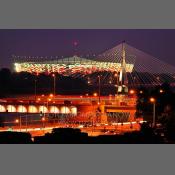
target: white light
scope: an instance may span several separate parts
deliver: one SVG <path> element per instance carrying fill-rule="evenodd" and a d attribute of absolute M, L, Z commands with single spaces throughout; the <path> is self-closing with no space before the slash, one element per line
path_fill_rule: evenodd
<path fill-rule="evenodd" d="M 49 112 L 48 111 L 47 107 L 45 106 L 39 106 L 39 111 L 45 113 Z"/>
<path fill-rule="evenodd" d="M 14 63 L 16 73 L 17 72 L 21 72 L 21 64 L 17 63 Z"/>
<path fill-rule="evenodd" d="M 0 105 L 0 112 L 5 112 L 6 110 L 4 106 L 2 105 Z"/>
<path fill-rule="evenodd" d="M 8 105 L 7 108 L 8 112 L 16 112 L 16 107 L 13 105 Z"/>
<path fill-rule="evenodd" d="M 21 105 L 19 105 L 17 111 L 18 112 L 23 113 L 27 112 L 27 110 L 25 106 Z"/>
<path fill-rule="evenodd" d="M 68 107 L 64 106 L 62 106 L 61 109 L 61 113 L 66 114 L 70 113 L 70 109 Z"/>
<path fill-rule="evenodd" d="M 71 113 L 76 115 L 77 113 L 77 108 L 76 107 L 72 107 L 71 109 Z"/>
<path fill-rule="evenodd" d="M 83 128 L 84 126 L 83 125 L 79 125 L 78 128 Z"/>
<path fill-rule="evenodd" d="M 29 113 L 38 113 L 38 111 L 37 107 L 32 105 L 33 106 L 29 106 Z"/>
<path fill-rule="evenodd" d="M 51 106 L 50 109 L 50 113 L 59 113 L 59 109 L 55 106 Z"/>

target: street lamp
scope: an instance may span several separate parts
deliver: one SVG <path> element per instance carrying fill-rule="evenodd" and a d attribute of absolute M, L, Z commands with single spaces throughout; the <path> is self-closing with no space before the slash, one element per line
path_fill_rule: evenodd
<path fill-rule="evenodd" d="M 37 98 L 36 102 L 40 102 L 41 100 L 41 98 Z"/>
<path fill-rule="evenodd" d="M 165 92 L 161 89 L 158 91 L 161 93 Z"/>
<path fill-rule="evenodd" d="M 96 97 L 97 95 L 96 91 L 95 93 L 94 91 L 93 96 Z"/>
<path fill-rule="evenodd" d="M 43 129 L 45 126 L 45 124 L 44 124 L 46 120 L 46 118 L 44 117 L 41 118 L 42 124 Z"/>
<path fill-rule="evenodd" d="M 56 94 L 56 75 L 54 74 L 52 74 L 52 76 L 54 80 L 53 88 L 54 98 Z"/>
<path fill-rule="evenodd" d="M 132 89 L 128 92 L 132 95 L 135 94 L 135 90 Z"/>
<path fill-rule="evenodd" d="M 16 118 L 15 123 L 19 123 L 19 119 L 17 119 Z"/>
<path fill-rule="evenodd" d="M 16 118 L 15 123 L 19 123 L 20 131 L 21 133 L 21 117 L 20 115 L 20 119 L 17 119 Z"/>
<path fill-rule="evenodd" d="M 139 93 L 142 94 L 143 94 L 143 91 L 141 89 Z"/>
<path fill-rule="evenodd" d="M 54 98 L 52 97 L 55 95 L 51 94 L 49 96 L 50 98 Z"/>
<path fill-rule="evenodd" d="M 90 84 L 91 82 L 89 76 L 88 79 L 87 83 Z"/>
<path fill-rule="evenodd" d="M 35 99 L 36 101 L 37 89 L 37 80 L 35 78 L 35 91 L 34 89 L 35 93 L 34 91 L 35 95 Z"/>
<path fill-rule="evenodd" d="M 45 121 L 45 117 L 42 117 L 42 121 L 44 122 Z"/>
<path fill-rule="evenodd" d="M 99 74 L 98 79 L 98 86 L 99 86 L 98 91 L 99 101 L 99 105 L 101 100 L 101 99 L 100 95 L 101 97 L 101 76 Z"/>
<path fill-rule="evenodd" d="M 28 116 L 26 114 L 26 131 L 27 133 L 28 125 Z"/>
<path fill-rule="evenodd" d="M 47 116 L 49 119 L 49 102 L 53 101 L 52 100 L 51 98 L 48 98 L 46 102 L 47 107 L 46 105 L 47 111 Z"/>
<path fill-rule="evenodd" d="M 155 111 L 155 105 L 156 101 L 155 98 L 151 97 L 150 100 L 150 101 L 153 105 L 153 127 L 157 126 L 156 125 Z"/>

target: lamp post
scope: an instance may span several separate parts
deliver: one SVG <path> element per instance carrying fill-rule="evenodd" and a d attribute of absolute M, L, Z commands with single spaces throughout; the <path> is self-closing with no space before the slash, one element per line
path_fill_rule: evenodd
<path fill-rule="evenodd" d="M 135 94 L 135 90 L 131 89 L 129 92 L 130 95 L 134 95 Z"/>
<path fill-rule="evenodd" d="M 43 131 L 44 133 L 45 124 L 46 118 L 44 117 L 41 118 Z"/>
<path fill-rule="evenodd" d="M 88 76 L 88 80 L 87 83 L 90 84 L 91 84 L 90 78 Z"/>
<path fill-rule="evenodd" d="M 20 133 L 21 131 L 21 124 L 22 126 L 21 115 L 20 117 Z"/>
<path fill-rule="evenodd" d="M 52 99 L 50 98 L 48 98 L 46 103 L 47 105 L 47 119 L 49 119 L 49 112 L 50 114 L 49 110 L 50 112 L 49 107 L 49 101 L 50 103 Z"/>
<path fill-rule="evenodd" d="M 118 95 L 118 90 L 119 86 L 117 85 L 119 85 L 119 81 L 118 78 L 119 78 L 117 73 L 115 73 L 114 76 L 116 79 L 116 85 L 115 85 L 117 92 L 116 90 L 116 95 Z"/>
<path fill-rule="evenodd" d="M 153 105 L 153 127 L 157 126 L 156 125 L 156 119 L 155 112 L 156 112 L 155 109 L 156 111 L 155 106 L 156 102 L 155 98 L 152 97 L 151 96 L 150 101 Z"/>
<path fill-rule="evenodd" d="M 158 91 L 162 94 L 164 91 L 161 89 Z"/>
<path fill-rule="evenodd" d="M 36 91 L 37 87 L 37 80 L 35 78 L 35 88 L 34 89 L 35 99 L 36 101 L 36 99 L 37 89 Z"/>
<path fill-rule="evenodd" d="M 16 118 L 15 123 L 19 123 L 19 119 L 17 119 Z"/>
<path fill-rule="evenodd" d="M 49 111 L 48 107 L 49 109 L 49 102 L 53 101 L 51 100 L 53 99 L 49 98 L 47 100 L 47 107 L 48 111 Z"/>
<path fill-rule="evenodd" d="M 53 74 L 52 75 L 54 81 L 53 88 L 53 92 L 55 98 L 56 92 L 56 76 L 57 75 Z"/>
<path fill-rule="evenodd" d="M 99 85 L 98 92 L 99 99 L 99 103 L 100 105 L 101 97 L 101 76 L 99 74 L 98 79 L 98 87 Z"/>
<path fill-rule="evenodd" d="M 28 117 L 26 113 L 26 132 L 27 132 L 28 122 L 28 118 L 27 117 Z"/>
<path fill-rule="evenodd" d="M 21 131 L 21 115 L 20 118 L 15 120 L 16 123 L 19 123 L 20 133 Z"/>

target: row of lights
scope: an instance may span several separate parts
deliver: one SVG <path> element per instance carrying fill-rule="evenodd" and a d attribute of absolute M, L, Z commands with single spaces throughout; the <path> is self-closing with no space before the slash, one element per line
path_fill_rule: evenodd
<path fill-rule="evenodd" d="M 49 102 L 53 100 L 51 99 L 55 96 L 52 94 L 51 94 L 50 93 L 49 98 L 47 98 L 48 103 Z M 37 99 L 37 102 L 40 102 L 41 100 L 41 98 L 39 96 Z M 43 95 L 42 93 L 41 97 L 45 97 L 44 93 Z M 53 103 L 55 103 L 54 101 Z"/>
<path fill-rule="evenodd" d="M 88 78 L 87 83 L 90 84 L 91 84 L 91 82 L 90 78 Z M 109 80 L 109 84 L 112 84 L 112 80 Z M 118 77 L 118 75 L 116 74 L 114 74 L 114 77 Z"/>
<path fill-rule="evenodd" d="M 132 89 L 129 91 L 129 94 L 133 95 L 136 94 L 136 90 Z M 52 94 L 49 95 L 50 98 L 46 99 L 49 101 L 52 101 L 52 98 L 55 96 Z M 93 94 L 94 97 L 98 96 L 98 94 L 99 93 L 95 92 Z M 158 91 L 161 93 L 165 92 L 161 89 Z M 141 90 L 138 92 L 141 94 L 145 93 Z M 37 98 L 37 101 L 41 101 L 41 98 Z M 86 92 L 85 96 L 89 96 L 88 92 L 87 94 Z M 46 96 L 44 94 L 43 93 L 42 97 Z M 80 97 L 81 98 L 83 98 L 82 94 Z M 112 96 L 110 93 L 109 96 Z"/>
<path fill-rule="evenodd" d="M 130 94 L 132 95 L 136 93 L 136 91 L 132 89 L 129 91 L 129 95 Z M 159 93 L 163 94 L 161 93 L 163 93 L 165 92 L 161 89 L 160 88 Z M 144 93 L 141 89 L 139 92 L 139 94 L 143 94 Z"/>
<path fill-rule="evenodd" d="M 43 117 L 41 119 L 42 122 L 46 121 L 46 119 L 47 118 Z M 20 121 L 21 120 L 17 119 L 16 118 L 15 123 L 19 123 Z"/>

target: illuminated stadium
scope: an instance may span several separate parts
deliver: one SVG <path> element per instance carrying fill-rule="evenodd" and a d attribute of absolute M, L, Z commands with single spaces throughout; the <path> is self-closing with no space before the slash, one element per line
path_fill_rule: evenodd
<path fill-rule="evenodd" d="M 129 87 L 138 86 L 152 86 L 161 85 L 162 83 L 167 82 L 173 85 L 175 82 L 175 67 L 160 60 L 154 57 L 123 42 L 115 47 L 104 52 L 100 54 L 93 55 L 79 56 L 75 56 L 63 58 L 57 57 L 59 56 L 49 58 L 47 57 L 27 57 L 15 56 L 13 57 L 15 70 L 17 72 L 28 72 L 37 74 L 44 73 L 48 74 L 52 73 L 56 73 L 61 74 L 65 76 L 69 76 L 83 78 L 92 83 L 95 84 L 97 83 L 99 73 L 101 76 L 101 81 L 103 85 L 108 84 L 118 86 L 121 82 Z"/>
<path fill-rule="evenodd" d="M 16 72 L 20 72 L 23 71 L 33 73 L 51 73 L 56 72 L 65 75 L 80 73 L 83 74 L 91 74 L 95 72 L 101 72 L 106 71 L 115 72 L 119 72 L 119 71 L 121 67 L 121 63 L 107 62 L 94 61 L 94 60 L 73 56 L 74 57 L 65 58 L 54 61 L 38 62 L 29 62 L 15 63 L 15 68 Z M 127 72 L 132 72 L 133 68 L 133 64 L 127 64 L 126 67 Z"/>

